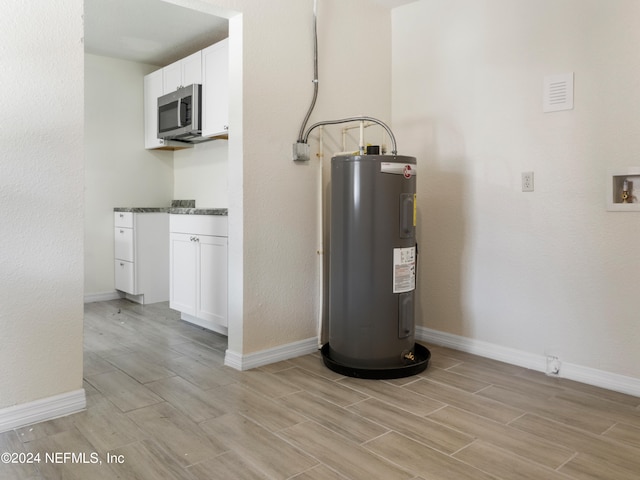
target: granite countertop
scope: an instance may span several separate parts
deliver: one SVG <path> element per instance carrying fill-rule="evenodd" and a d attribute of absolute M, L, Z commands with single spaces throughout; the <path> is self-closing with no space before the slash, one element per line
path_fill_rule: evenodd
<path fill-rule="evenodd" d="M 122 212 L 143 213 L 167 212 L 168 212 L 172 209 L 169 207 L 115 207 L 113 212 Z"/>
<path fill-rule="evenodd" d="M 169 209 L 169 214 L 176 214 L 199 215 L 213 215 L 228 216 L 228 208 L 191 208 L 177 207 L 173 207 Z"/>
<path fill-rule="evenodd" d="M 161 212 L 165 212 L 171 214 L 204 215 L 213 215 L 228 216 L 228 208 L 195 208 L 195 200 L 174 200 L 171 207 L 118 207 L 114 208 L 114 212 L 150 213 Z"/>

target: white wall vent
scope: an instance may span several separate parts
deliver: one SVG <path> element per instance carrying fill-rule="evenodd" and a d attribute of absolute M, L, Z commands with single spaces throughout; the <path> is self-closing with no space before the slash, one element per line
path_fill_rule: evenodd
<path fill-rule="evenodd" d="M 553 112 L 573 109 L 574 105 L 573 93 L 574 89 L 574 72 L 565 74 L 549 75 L 544 77 L 543 108 L 543 112 Z"/>

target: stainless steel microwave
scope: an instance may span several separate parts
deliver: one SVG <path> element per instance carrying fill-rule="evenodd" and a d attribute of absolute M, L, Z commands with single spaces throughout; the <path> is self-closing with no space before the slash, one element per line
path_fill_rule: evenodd
<path fill-rule="evenodd" d="M 194 142 L 203 141 L 201 127 L 202 123 L 201 92 L 201 84 L 193 84 L 188 86 L 178 88 L 176 91 L 162 96 L 158 98 L 158 128 L 157 137 L 167 140 L 177 140 L 187 142 Z"/>

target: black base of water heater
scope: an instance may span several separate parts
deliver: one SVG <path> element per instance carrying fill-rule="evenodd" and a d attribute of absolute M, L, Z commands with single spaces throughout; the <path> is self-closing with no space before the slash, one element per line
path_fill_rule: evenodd
<path fill-rule="evenodd" d="M 372 368 L 372 369 L 353 367 L 339 363 L 331 358 L 330 353 L 329 343 L 326 343 L 321 350 L 325 366 L 335 372 L 346 376 L 365 379 L 387 379 L 402 378 L 418 374 L 427 368 L 431 355 L 430 351 L 422 345 L 415 343 L 414 348 L 414 354 L 415 360 L 406 365 L 387 368 Z"/>

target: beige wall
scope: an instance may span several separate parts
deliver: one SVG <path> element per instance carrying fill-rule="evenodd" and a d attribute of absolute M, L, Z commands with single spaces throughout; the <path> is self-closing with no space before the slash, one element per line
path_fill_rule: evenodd
<path fill-rule="evenodd" d="M 489 0 L 423 0 L 393 10 L 393 124 L 404 153 L 417 156 L 420 169 L 418 188 L 419 201 L 420 283 L 419 325 L 521 352 L 539 355 L 555 354 L 568 364 L 639 378 L 640 352 L 636 273 L 640 268 L 638 213 L 606 212 L 607 169 L 639 165 L 640 135 L 640 66 L 638 58 L 640 3 L 634 0 L 601 1 L 597 0 Z M 575 72 L 575 109 L 556 113 L 542 113 L 542 87 L 544 75 Z M 520 192 L 522 171 L 535 171 L 535 193 Z"/>
<path fill-rule="evenodd" d="M 317 334 L 318 284 L 316 210 L 316 162 L 317 142 L 312 142 L 312 161 L 302 166 L 291 162 L 292 144 L 296 141 L 301 122 L 311 101 L 313 72 L 312 53 L 312 1 L 282 0 L 275 2 L 247 2 L 253 6 L 244 13 L 244 175 L 244 328 L 243 353 L 249 353 L 313 337 Z M 318 19 L 319 49 L 319 95 L 316 109 L 310 122 L 363 114 L 390 120 L 390 12 L 365 1 L 324 0 L 319 2 Z M 371 25 L 381 26 L 375 34 L 371 34 Z"/>
<path fill-rule="evenodd" d="M 2 334 L 0 354 L 0 409 L 82 389 L 83 195 L 83 91 L 82 1 L 30 2 L 8 0 L 0 3 L 0 82 L 3 92 L 0 96 L 0 142 L 2 149 L 0 160 L 0 219 L 3 226 L 0 230 L 0 330 Z"/>

